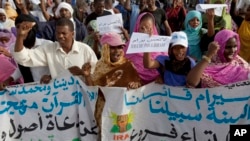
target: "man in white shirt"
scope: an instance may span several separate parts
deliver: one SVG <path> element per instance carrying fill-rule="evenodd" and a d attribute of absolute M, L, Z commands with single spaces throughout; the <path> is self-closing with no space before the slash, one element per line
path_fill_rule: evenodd
<path fill-rule="evenodd" d="M 50 75 L 50 72 L 48 67 L 46 66 L 42 66 L 44 67 L 31 67 L 30 69 L 32 77 L 34 82 L 38 82 L 40 81 L 42 76 L 46 75 Z M 20 71 L 18 67 L 11 76 L 12 77 L 12 81 L 17 81 L 18 79 L 22 77 L 22 73 Z M 52 42 L 52 41 L 36 38 L 35 44 L 34 47 L 31 48 L 34 49 L 47 42 Z"/>
<path fill-rule="evenodd" d="M 23 47 L 23 41 L 26 37 L 28 33 L 34 25 L 34 22 L 23 22 L 17 25 L 17 35 L 15 47 L 13 54 L 13 56 L 18 63 L 24 66 L 34 67 L 43 66 L 48 66 L 50 71 L 51 77 L 54 78 L 63 72 L 67 69 L 74 75 L 82 75 L 81 69 L 82 65 L 88 62 L 94 66 L 92 72 L 94 71 L 95 65 L 97 61 L 97 57 L 91 48 L 87 45 L 81 42 L 74 40 L 74 26 L 71 20 L 64 18 L 57 20 L 55 33 L 56 35 L 57 41 L 52 43 L 45 43 L 34 49 L 28 49 Z"/>

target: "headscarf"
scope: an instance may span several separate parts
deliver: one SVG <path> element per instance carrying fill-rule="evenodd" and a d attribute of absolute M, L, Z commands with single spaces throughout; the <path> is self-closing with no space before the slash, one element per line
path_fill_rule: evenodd
<path fill-rule="evenodd" d="M 61 2 L 58 6 L 55 12 L 56 17 L 60 17 L 60 10 L 63 8 L 68 9 L 71 14 L 72 17 L 74 11 L 71 5 L 65 2 Z"/>
<path fill-rule="evenodd" d="M 195 10 L 192 10 L 188 12 L 185 19 L 184 24 L 185 30 L 183 31 L 187 34 L 188 38 L 189 50 L 190 56 L 194 57 L 199 60 L 201 59 L 200 41 L 201 38 L 200 33 L 201 35 L 202 21 L 202 17 L 200 12 Z M 196 28 L 192 28 L 189 23 L 189 21 L 195 17 L 199 19 L 200 23 Z"/>
<path fill-rule="evenodd" d="M 235 39 L 236 37 L 237 47 L 237 51 L 234 55 L 233 57 L 235 58 L 239 52 L 240 48 L 240 42 L 239 35 L 236 33 L 230 30 L 225 30 L 227 29 L 223 30 L 217 33 L 214 39 L 214 41 L 218 42 L 220 46 L 220 48 L 217 53 L 218 59 L 215 60 L 217 64 L 218 63 L 226 63 L 227 61 L 225 57 L 224 58 L 224 53 L 226 44 L 229 39 L 234 37 Z"/>
<path fill-rule="evenodd" d="M 11 18 L 16 18 L 18 15 L 15 9 L 12 8 L 9 2 L 6 2 L 5 7 L 6 14 L 8 18 L 13 17 Z"/>
<path fill-rule="evenodd" d="M 10 45 L 14 43 L 15 43 L 16 39 L 17 38 L 13 35 L 15 34 L 12 34 L 9 30 L 5 29 L 0 29 L 0 38 L 3 37 L 7 37 L 9 40 L 9 42 L 5 43 L 0 42 L 0 46 L 3 47 L 9 51 L 10 51 Z"/>
<path fill-rule="evenodd" d="M 25 21 L 31 22 L 35 22 L 36 23 L 29 32 L 25 40 L 24 41 L 23 45 L 28 48 L 30 48 L 34 46 L 36 38 L 36 34 L 38 29 L 38 24 L 37 24 L 35 19 L 29 15 L 23 14 L 21 14 L 16 18 L 15 23 L 16 26 L 21 23 Z"/>
<path fill-rule="evenodd" d="M 75 31 L 77 30 L 76 27 L 73 17 L 73 13 L 74 11 L 71 5 L 66 2 L 61 2 L 58 6 L 55 12 L 56 17 L 60 17 L 60 10 L 63 8 L 68 9 L 71 14 L 71 18 L 70 19 L 72 22 L 74 26 L 74 29 Z M 74 36 L 76 36 L 76 31 L 75 33 Z"/>
<path fill-rule="evenodd" d="M 243 21 L 240 26 L 238 32 L 238 33 L 240 37 L 241 48 L 239 54 L 239 55 L 249 63 L 250 63 L 250 37 L 249 39 L 250 35 L 250 25 L 249 21 L 243 20 Z"/>
<path fill-rule="evenodd" d="M 147 14 L 151 15 L 153 18 L 154 19 L 153 15 L 152 14 L 148 12 L 143 12 L 145 13 L 141 13 L 138 17 L 135 25 L 133 33 L 134 32 L 139 32 L 140 22 L 144 15 L 145 16 Z M 154 26 L 153 29 L 153 35 L 158 35 L 158 34 L 156 26 Z M 155 23 L 155 20 L 154 21 Z"/>
<path fill-rule="evenodd" d="M 97 20 L 91 20 L 88 25 L 87 28 L 89 27 L 92 28 L 92 29 L 95 33 L 97 30 Z"/>
<path fill-rule="evenodd" d="M 143 63 L 143 53 L 135 53 L 133 54 L 126 54 L 125 57 L 133 62 L 138 73 L 144 84 L 147 84 L 154 81 L 159 75 L 158 71 L 155 69 L 148 69 L 144 68 Z M 141 19 L 147 14 L 151 15 L 153 19 L 154 19 L 153 15 L 151 13 L 145 12 L 141 14 L 140 14 L 137 19 L 134 30 L 134 32 L 139 32 L 140 22 L 141 24 Z M 167 49 L 166 52 L 163 53 L 162 51 L 161 53 L 159 52 L 151 53 L 151 57 L 152 59 L 156 59 L 157 56 L 162 55 L 166 55 L 167 53 Z M 154 23 L 153 25 L 153 35 L 158 35 L 157 29 Z M 125 54 L 127 50 L 129 45 L 129 42 L 128 43 L 127 41 L 126 46 L 124 49 Z"/>
<path fill-rule="evenodd" d="M 6 13 L 5 9 L 1 8 L 0 9 L 0 13 L 4 14 L 6 17 L 7 19 L 8 17 Z"/>
<path fill-rule="evenodd" d="M 237 55 L 239 51 L 240 47 L 240 43 L 238 34 L 230 30 L 226 30 L 219 31 L 216 35 L 214 39 L 220 46 L 220 48 L 217 53 L 217 56 L 214 57 L 211 64 L 205 69 L 203 74 L 203 78 L 205 78 L 202 82 L 202 86 L 205 87 L 212 87 L 222 85 L 226 85 L 228 84 L 246 80 L 249 79 L 250 69 L 249 64 L 240 57 Z M 233 55 L 233 60 L 229 62 L 225 60 L 224 54 L 225 48 L 227 41 L 232 38 L 235 38 L 237 43 L 237 52 Z"/>
<path fill-rule="evenodd" d="M 101 77 L 102 77 L 107 73 L 117 67 L 118 67 L 124 63 L 128 61 L 124 56 L 124 54 L 122 54 L 122 56 L 118 62 L 116 62 L 112 63 L 110 59 L 110 46 L 108 44 L 104 44 L 103 46 L 102 44 L 102 50 L 101 55 L 102 53 L 100 60 L 97 62 L 96 67 L 94 74 L 92 78 L 95 84 L 98 84 L 102 82 L 99 82 Z"/>
<path fill-rule="evenodd" d="M 15 71 L 16 67 L 9 59 L 9 58 L 5 56 L 2 54 L 0 54 L 0 63 L 1 61 L 0 70 L 0 82 L 4 82 L 7 78 L 9 78 L 10 75 Z"/>
<path fill-rule="evenodd" d="M 0 22 L 0 26 L 1 28 L 5 28 L 9 30 L 11 30 L 12 27 L 15 27 L 14 21 L 8 18 L 8 17 L 5 10 L 2 8 L 0 8 L 0 13 L 4 14 L 6 16 L 6 20 L 4 22 Z"/>

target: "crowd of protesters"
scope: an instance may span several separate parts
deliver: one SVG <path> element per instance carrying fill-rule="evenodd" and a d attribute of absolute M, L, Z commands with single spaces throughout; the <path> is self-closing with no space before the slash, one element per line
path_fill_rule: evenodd
<path fill-rule="evenodd" d="M 33 82 L 49 83 L 51 79 L 56 77 L 66 70 L 77 76 L 81 76 L 82 80 L 88 85 L 95 86 L 93 85 L 112 87 L 126 87 L 129 89 L 135 89 L 152 82 L 160 83 L 172 86 L 197 88 L 214 87 L 246 80 L 250 79 L 250 0 L 188 0 L 120 0 L 116 1 L 110 0 L 96 0 L 92 1 L 78 0 L 68 0 L 64 1 L 56 0 L 40 0 L 39 5 L 30 0 L 0 0 L 0 89 L 4 89 L 5 86 Z M 133 32 L 145 33 L 150 35 L 169 36 L 171 37 L 169 49 L 164 52 L 146 52 L 126 54 L 130 42 L 130 38 Z M 103 16 L 111 15 L 121 13 L 123 21 L 123 26 L 119 27 L 122 33 L 117 33 L 111 32 L 100 35 L 97 26 L 97 18 Z M 228 4 L 223 10 L 221 16 L 216 16 L 214 9 L 209 9 L 205 12 L 195 11 L 195 5 L 200 3 L 203 4 Z M 97 109 L 95 115 L 99 126 L 100 124 L 100 116 L 105 100 L 100 94 L 97 101 Z"/>

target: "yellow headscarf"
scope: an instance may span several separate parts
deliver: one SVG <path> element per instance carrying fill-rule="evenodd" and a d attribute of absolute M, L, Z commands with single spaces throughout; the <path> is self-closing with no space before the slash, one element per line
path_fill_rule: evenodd
<path fill-rule="evenodd" d="M 15 21 L 15 20 L 18 15 L 16 11 L 16 10 L 11 7 L 10 3 L 6 2 L 5 6 L 5 10 L 8 18 Z"/>

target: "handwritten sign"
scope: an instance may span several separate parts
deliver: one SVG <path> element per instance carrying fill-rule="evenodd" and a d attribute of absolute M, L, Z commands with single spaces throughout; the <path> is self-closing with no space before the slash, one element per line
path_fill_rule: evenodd
<path fill-rule="evenodd" d="M 32 3 L 36 5 L 40 4 L 40 0 L 31 0 Z"/>
<path fill-rule="evenodd" d="M 103 111 L 103 126 L 102 130 L 103 136 L 103 140 L 114 140 L 133 141 L 142 140 L 147 141 L 162 140 L 179 141 L 183 140 L 200 141 L 202 140 L 207 141 L 229 141 L 229 125 L 236 124 L 249 124 L 250 118 L 250 112 L 249 108 L 250 104 L 250 94 L 249 96 L 250 81 L 246 81 L 237 84 L 208 89 L 198 89 L 178 88 L 152 83 L 135 90 L 117 89 L 112 89 L 102 88 L 106 100 L 106 104 Z"/>
<path fill-rule="evenodd" d="M 197 11 L 206 12 L 207 9 L 214 9 L 215 15 L 220 16 L 222 15 L 223 8 L 228 6 L 226 5 L 228 4 L 198 4 L 197 3 L 196 8 Z"/>
<path fill-rule="evenodd" d="M 229 125 L 245 124 L 249 124 L 250 118 L 250 96 L 249 91 L 250 85 L 250 81 L 245 81 L 215 88 L 205 89 L 196 89 L 180 88 L 152 83 L 135 90 L 127 90 L 127 88 L 111 87 L 86 86 L 78 77 L 67 75 L 52 80 L 48 85 L 42 85 L 35 83 L 23 85 L 17 85 L 12 87 L 8 87 L 6 91 L 0 91 L 0 140 L 17 141 L 21 140 L 26 141 L 35 140 L 48 141 L 52 140 L 59 141 L 63 140 L 68 141 L 92 141 L 97 140 L 98 129 L 95 122 L 94 113 L 99 87 L 105 97 L 106 101 L 102 115 L 102 141 L 133 141 L 144 140 L 142 141 L 167 140 L 175 141 L 186 140 L 199 141 L 203 140 L 218 141 L 229 141 Z"/>
<path fill-rule="evenodd" d="M 165 36 L 152 35 L 151 38 L 148 34 L 140 33 L 133 32 L 133 33 L 131 37 L 128 49 L 126 53 L 127 54 L 135 53 L 150 52 L 167 52 L 168 50 L 169 45 L 171 37 Z"/>
<path fill-rule="evenodd" d="M 97 17 L 97 28 L 101 35 L 105 33 L 112 32 L 121 33 L 121 31 L 120 27 L 123 27 L 123 21 L 121 13 L 118 14 L 110 15 L 105 16 Z"/>
<path fill-rule="evenodd" d="M 94 108 L 98 89 L 90 87 L 88 88 L 83 84 L 79 78 L 71 76 L 65 76 L 54 80 L 48 85 L 31 84 L 27 85 L 17 85 L 13 87 L 9 87 L 6 91 L 0 91 L 0 140 L 17 141 L 23 140 L 24 141 L 39 140 L 43 141 L 56 140 L 67 141 L 90 140 L 88 141 L 96 140 L 98 131 L 94 118 Z"/>

